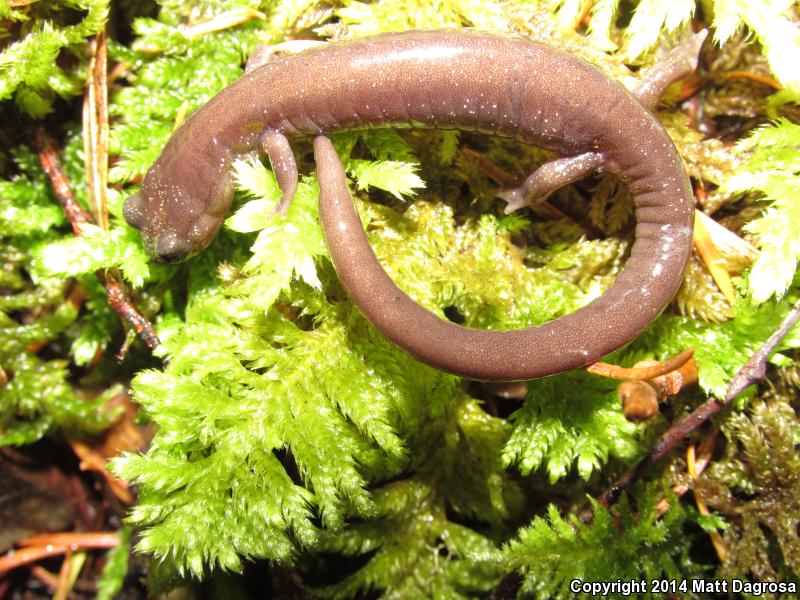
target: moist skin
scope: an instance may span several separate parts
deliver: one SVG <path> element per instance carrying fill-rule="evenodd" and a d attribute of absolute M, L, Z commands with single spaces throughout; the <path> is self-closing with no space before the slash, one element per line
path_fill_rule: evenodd
<path fill-rule="evenodd" d="M 659 122 L 629 91 L 594 67 L 555 48 L 528 40 L 455 30 L 393 33 L 342 44 L 333 44 L 270 62 L 248 73 L 197 111 L 178 129 L 144 179 L 140 192 L 125 202 L 125 219 L 140 230 L 148 250 L 163 262 L 176 262 L 200 251 L 211 242 L 231 204 L 233 192 L 229 165 L 237 157 L 262 150 L 268 154 L 283 194 L 278 209 L 285 215 L 297 185 L 297 167 L 287 139 L 300 135 L 312 135 L 320 184 L 320 216 L 331 257 L 343 284 L 357 306 L 378 329 L 417 358 L 443 370 L 476 379 L 509 381 L 532 379 L 584 366 L 628 343 L 660 313 L 678 289 L 691 251 L 694 203 L 690 184 L 676 149 Z M 341 163 L 325 133 L 398 124 L 477 131 L 508 137 L 556 151 L 565 157 L 581 157 L 573 171 L 596 167 L 614 173 L 629 187 L 636 206 L 636 239 L 626 266 L 605 294 L 578 311 L 541 326 L 509 331 L 485 331 L 463 327 L 441 319 L 417 304 L 396 286 L 378 263 L 354 209 Z"/>

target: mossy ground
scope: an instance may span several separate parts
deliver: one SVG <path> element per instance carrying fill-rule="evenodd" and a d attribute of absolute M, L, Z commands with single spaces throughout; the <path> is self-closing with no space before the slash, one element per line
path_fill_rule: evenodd
<path fill-rule="evenodd" d="M 316 595 L 351 599 L 372 590 L 391 598 L 485 596 L 514 569 L 523 575 L 522 593 L 567 598 L 570 579 L 729 577 L 794 579 L 798 578 L 796 378 L 792 378 L 797 335 L 787 337 L 767 383 L 714 421 L 722 430 L 722 455 L 694 485 L 714 511 L 713 518 L 699 516 L 687 495 L 655 509 L 684 478 L 685 461 L 678 452 L 610 510 L 591 501 L 629 464 L 646 453 L 656 435 L 709 394 L 722 395 L 728 380 L 775 328 L 797 297 L 796 269 L 800 251 L 798 112 L 800 44 L 794 10 L 786 2 L 673 2 L 642 0 L 633 11 L 617 2 L 423 2 L 416 0 L 327 3 L 310 1 L 118 3 L 97 0 L 0 2 L 0 256 L 0 366 L 11 376 L 0 392 L 0 444 L 26 445 L 46 436 L 79 438 L 104 430 L 116 416 L 102 410 L 107 397 L 132 378 L 132 395 L 157 431 L 147 453 L 119 456 L 112 470 L 137 484 L 138 501 L 129 513 L 140 553 L 152 558 L 151 589 L 206 579 L 222 590 L 243 589 L 228 575 L 266 558 L 275 580 L 286 566 Z M 531 383 L 524 401 L 497 400 L 482 387 L 421 365 L 384 339 L 350 304 L 327 257 L 316 213 L 317 184 L 305 140 L 295 146 L 304 174 L 287 221 L 266 218 L 279 193 L 269 169 L 256 160 L 236 163 L 239 199 L 223 233 L 207 251 L 183 266 L 165 267 L 148 262 L 136 232 L 121 219 L 121 204 L 162 149 L 176 121 L 241 76 L 245 58 L 255 45 L 302 37 L 346 39 L 396 29 L 469 26 L 542 38 L 587 58 L 630 85 L 638 75 L 625 65 L 652 66 L 692 19 L 711 28 L 716 44 L 703 50 L 702 79 L 686 105 L 664 104 L 657 109 L 713 215 L 725 218 L 762 250 L 752 267 L 735 278 L 736 304 L 728 305 L 700 262 L 692 264 L 678 302 L 631 345 L 608 359 L 626 365 L 646 357 L 662 358 L 695 346 L 701 386 L 682 395 L 653 422 L 635 426 L 622 417 L 614 384 L 578 371 Z M 535 325 L 570 312 L 601 293 L 622 266 L 632 233 L 629 198 L 613 181 L 602 177 L 559 191 L 551 202 L 560 217 L 535 211 L 506 217 L 494 197 L 499 175 L 515 180 L 548 158 L 541 152 L 487 137 L 456 132 L 379 130 L 335 136 L 374 249 L 393 278 L 424 306 L 473 326 L 497 329 Z M 80 108 L 89 40 L 106 24 L 113 76 L 110 80 L 109 225 L 73 237 L 39 164 L 31 138 L 39 121 L 64 149 L 62 159 L 78 200 L 87 203 Z M 163 340 L 155 359 L 138 343 L 120 366 L 111 357 L 126 335 L 107 303 L 95 271 L 119 269 Z M 732 71 L 772 74 L 783 88 L 770 96 L 761 82 L 726 77 Z M 102 591 L 108 597 L 123 578 L 126 562 L 116 553 Z M 722 530 L 729 553 L 722 560 L 710 550 L 705 530 Z M 65 301 L 74 285 L 82 289 L 83 303 Z M 595 518 L 588 524 L 575 517 L 591 510 Z M 101 393 L 86 401 L 87 382 Z"/>

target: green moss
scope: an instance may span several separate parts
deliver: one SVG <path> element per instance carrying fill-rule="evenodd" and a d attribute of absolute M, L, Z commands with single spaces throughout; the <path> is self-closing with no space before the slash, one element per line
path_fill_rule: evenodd
<path fill-rule="evenodd" d="M 693 521 L 723 527 L 735 561 L 723 572 L 755 577 L 796 575 L 795 539 L 768 516 L 794 510 L 790 450 L 796 424 L 788 409 L 730 420 L 728 453 L 707 478 L 735 494 L 752 494 L 736 518 L 697 519 L 676 500 L 660 521 L 654 508 L 663 488 L 653 480 L 611 512 L 594 504 L 591 525 L 562 514 L 581 512 L 625 464 L 641 456 L 663 423 L 635 427 L 620 415 L 614 383 L 577 372 L 531 383 L 523 401 L 498 401 L 476 385 L 419 364 L 380 335 L 349 302 L 327 257 L 315 207 L 318 189 L 305 140 L 293 141 L 304 174 L 287 220 L 268 218 L 280 192 L 270 171 L 254 158 L 235 163 L 239 194 L 226 226 L 210 248 L 184 266 L 166 267 L 149 263 L 137 235 L 121 218 L 122 203 L 161 151 L 176 122 L 241 76 L 244 59 L 256 43 L 311 37 L 347 38 L 412 27 L 470 26 L 545 38 L 595 62 L 629 84 L 637 80 L 624 61 L 654 64 L 658 40 L 677 37 L 696 4 L 636 3 L 594 2 L 587 37 L 570 30 L 584 3 L 431 3 L 414 0 L 338 3 L 288 0 L 281 2 L 163 2 L 158 15 L 133 21 L 134 42 L 109 39 L 109 58 L 121 66 L 111 89 L 110 231 L 89 227 L 82 238 L 72 236 L 31 148 L 0 149 L 0 257 L 7 268 L 0 271 L 0 363 L 13 378 L 0 392 L 0 443 L 26 444 L 46 434 L 86 435 L 108 426 L 101 396 L 88 402 L 75 390 L 85 369 L 110 393 L 128 366 L 113 374 L 91 366 L 123 333 L 93 272 L 117 267 L 159 327 L 161 367 L 137 372 L 131 391 L 158 431 L 147 453 L 119 457 L 114 471 L 138 484 L 139 498 L 128 519 L 139 531 L 138 549 L 153 560 L 153 589 L 211 576 L 213 570 L 240 571 L 248 560 L 266 559 L 296 568 L 318 595 L 347 599 L 376 591 L 388 597 L 469 597 L 485 595 L 514 568 L 522 573 L 527 593 L 561 597 L 570 578 L 690 577 L 702 572 L 686 557 L 702 548 Z M 456 314 L 469 326 L 498 330 L 536 325 L 569 313 L 602 293 L 622 268 L 631 236 L 631 203 L 623 188 L 608 176 L 561 191 L 551 200 L 556 210 L 501 217 L 494 178 L 516 181 L 549 157 L 545 153 L 469 133 L 410 130 L 353 131 L 334 136 L 373 247 L 389 274 L 415 299 L 439 315 Z M 703 138 L 679 110 L 658 109 L 695 179 L 710 188 L 711 205 L 735 212 L 756 193 L 770 204 L 747 228 L 764 249 L 749 276 L 750 294 L 731 307 L 721 305 L 713 284 L 695 263 L 679 300 L 684 316 L 669 311 L 613 359 L 628 364 L 646 356 L 663 358 L 694 345 L 702 387 L 680 399 L 676 414 L 705 394 L 722 394 L 728 380 L 784 317 L 796 295 L 796 124 L 782 119 L 733 148 L 715 137 Z M 0 3 L 0 28 L 11 37 L 0 55 L 0 100 L 4 100 L 0 139 L 17 139 L 3 123 L 53 112 L 76 115 L 87 59 L 85 40 L 100 30 L 107 11 L 105 2 L 41 2 L 21 7 Z M 721 41 L 744 23 L 760 42 L 788 100 L 796 97 L 796 40 L 778 3 L 712 3 L 703 6 Z M 86 201 L 81 136 L 74 122 L 53 134 L 64 145 L 63 162 L 80 202 Z M 261 17 L 200 37 L 187 35 L 187 26 L 235 8 L 261 11 Z M 110 596 L 125 571 L 122 549 L 112 559 L 101 589 Z M 774 537 L 785 558 L 747 563 L 746 552 L 762 557 Z M 763 116 L 766 106 L 737 91 L 749 114 Z M 86 299 L 78 305 L 64 300 L 77 281 Z M 331 555 L 353 557 L 345 571 L 328 561 Z M 742 533 L 757 524 L 770 530 L 759 537 Z M 131 347 L 134 362 L 148 356 L 141 345 Z M 796 336 L 789 337 L 780 352 L 798 346 Z M 774 493 L 775 472 L 787 477 Z M 790 353 L 772 359 L 786 365 Z"/>
<path fill-rule="evenodd" d="M 110 550 L 98 584 L 98 589 L 97 600 L 112 600 L 122 589 L 125 577 L 128 572 L 129 555 L 131 551 L 130 542 L 130 537 L 131 531 L 129 527 L 124 527 L 119 530 L 120 540 L 119 546 Z"/>
<path fill-rule="evenodd" d="M 587 525 L 573 515 L 562 517 L 552 503 L 546 517 L 538 517 L 527 527 L 520 530 L 516 539 L 502 549 L 502 562 L 520 571 L 524 577 L 522 591 L 538 598 L 574 598 L 576 592 L 569 586 L 574 579 L 583 582 L 645 581 L 648 586 L 633 596 L 661 598 L 663 593 L 653 593 L 651 583 L 653 579 L 685 579 L 702 572 L 688 557 L 689 539 L 681 530 L 686 515 L 673 497 L 664 518 L 659 517 L 657 506 L 661 492 L 658 485 L 652 485 L 637 494 L 635 508 L 625 496 L 613 513 L 595 501 L 591 501 L 593 520 Z M 607 594 L 609 598 L 629 597 L 621 591 Z"/>
<path fill-rule="evenodd" d="M 59 66 L 57 58 L 64 53 L 79 57 L 84 51 L 85 39 L 99 32 L 106 20 L 108 12 L 108 0 L 76 0 L 60 2 L 37 3 L 33 6 L 24 5 L 15 9 L 5 0 L 0 6 L 0 17 L 17 21 L 24 34 L 20 39 L 14 41 L 0 53 L 0 100 L 14 98 L 19 109 L 31 117 L 41 117 L 51 112 L 56 96 L 67 98 L 81 93 L 82 72 L 78 69 L 66 69 Z M 73 21 L 76 11 L 80 16 L 77 24 L 67 24 Z"/>
<path fill-rule="evenodd" d="M 800 463 L 796 449 L 800 434 L 800 424 L 794 410 L 782 400 L 755 403 L 747 413 L 734 415 L 728 420 L 723 430 L 728 441 L 724 457 L 713 464 L 707 473 L 694 485 L 697 491 L 711 507 L 719 511 L 726 519 L 724 538 L 727 554 L 720 568 L 720 576 L 728 578 L 750 578 L 756 580 L 792 580 L 800 570 L 800 544 L 796 524 L 800 516 Z"/>
<path fill-rule="evenodd" d="M 800 131 L 800 126 L 787 120 L 780 120 L 775 125 L 760 128 L 738 144 L 738 151 L 746 157 L 744 166 L 725 181 L 725 189 L 730 192 L 756 191 L 768 204 L 761 217 L 747 224 L 746 229 L 755 236 L 763 251 L 750 272 L 749 291 L 755 302 L 763 302 L 773 296 L 782 297 L 792 282 L 800 255 L 800 195 L 796 184 L 796 177 L 800 164 L 796 141 Z"/>

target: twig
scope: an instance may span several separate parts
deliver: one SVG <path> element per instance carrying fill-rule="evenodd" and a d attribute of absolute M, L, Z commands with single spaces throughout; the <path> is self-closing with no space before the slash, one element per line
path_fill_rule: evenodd
<path fill-rule="evenodd" d="M 73 439 L 67 439 L 73 451 L 80 460 L 79 468 L 82 470 L 90 470 L 99 474 L 105 481 L 108 487 L 115 497 L 125 504 L 130 505 L 134 503 L 134 497 L 129 487 L 128 482 L 117 479 L 106 469 L 106 459 L 84 442 Z"/>
<path fill-rule="evenodd" d="M 46 586 L 51 591 L 55 590 L 58 584 L 58 578 L 54 575 L 39 565 L 34 565 L 29 570 L 32 575 Z"/>
<path fill-rule="evenodd" d="M 622 492 L 650 466 L 660 461 L 686 437 L 724 407 L 728 406 L 745 388 L 765 377 L 767 360 L 780 342 L 800 319 L 800 301 L 792 309 L 778 328 L 737 373 L 729 384 L 725 397 L 722 401 L 715 398 L 710 398 L 689 415 L 669 428 L 662 436 L 647 456 L 625 473 L 599 497 L 599 501 L 607 507 L 615 503 L 620 497 Z"/>
<path fill-rule="evenodd" d="M 56 198 L 60 203 L 76 236 L 82 236 L 82 225 L 92 222 L 92 216 L 80 206 L 72 193 L 71 188 L 58 160 L 58 152 L 52 140 L 45 132 L 41 125 L 36 127 L 35 134 L 35 139 L 40 161 L 42 168 L 49 178 Z"/>
<path fill-rule="evenodd" d="M 585 368 L 590 373 L 608 378 L 630 380 L 648 380 L 665 375 L 680 368 L 690 360 L 694 354 L 694 348 L 690 348 L 681 352 L 668 360 L 650 366 L 626 368 L 598 361 Z"/>
<path fill-rule="evenodd" d="M 720 561 L 724 564 L 727 554 L 727 550 L 722 537 L 718 531 L 713 530 L 708 533 Z M 695 444 L 692 443 L 687 450 L 687 470 L 690 478 L 694 481 L 700 476 L 696 464 L 696 453 Z M 710 512 L 702 496 L 695 491 L 694 495 L 697 508 L 700 515 L 708 517 Z"/>
<path fill-rule="evenodd" d="M 779 327 L 736 375 L 732 380 L 727 390 L 725 402 L 729 402 L 748 386 L 765 376 L 767 359 L 781 341 L 791 330 L 800 319 L 800 301 L 798 301 Z"/>
<path fill-rule="evenodd" d="M 160 343 L 153 325 L 137 308 L 128 295 L 122 283 L 118 278 L 115 271 L 109 271 L 105 273 L 98 272 L 98 276 L 105 287 L 107 292 L 107 299 L 112 309 L 121 317 L 130 324 L 136 333 L 147 346 L 151 350 L 155 349 Z M 124 356 L 117 356 L 121 360 Z"/>
<path fill-rule="evenodd" d="M 51 591 L 56 590 L 58 583 L 58 578 L 40 565 L 32 565 L 29 569 L 31 575 L 37 579 Z M 68 600 L 79 599 L 75 591 L 82 591 L 92 594 L 92 598 L 97 592 L 97 587 L 93 582 L 77 580 L 73 586 L 73 590 L 67 596 Z M 5 598 L 1 592 L 0 598 Z"/>
<path fill-rule="evenodd" d="M 86 532 L 49 534 L 35 536 L 20 543 L 23 548 L 8 553 L 0 557 L 0 577 L 14 569 L 47 558 L 64 554 L 79 549 L 108 549 L 118 546 L 120 542 L 119 534 L 114 533 L 100 532 L 96 533 Z"/>
<path fill-rule="evenodd" d="M 693 478 L 699 477 L 704 472 L 711 462 L 711 458 L 716 447 L 719 434 L 719 429 L 712 426 L 709 431 L 700 444 L 699 450 L 695 458 L 695 474 Z M 669 511 L 669 500 L 665 497 L 656 504 L 656 517 L 660 518 Z M 689 485 L 684 483 L 673 486 L 672 491 L 675 496 L 679 498 L 686 494 L 690 490 Z"/>
<path fill-rule="evenodd" d="M 73 194 L 67 178 L 59 163 L 57 151 L 54 144 L 42 127 L 38 125 L 35 138 L 42 168 L 49 177 L 56 197 L 60 202 L 71 225 L 74 233 L 78 236 L 82 236 L 82 226 L 92 222 L 92 217 L 78 203 Z M 160 344 L 153 325 L 142 315 L 132 302 L 117 276 L 111 271 L 106 272 L 98 271 L 97 276 L 101 283 L 105 287 L 109 304 L 119 316 L 130 324 L 149 349 L 153 349 Z"/>
<path fill-rule="evenodd" d="M 118 533 L 102 532 L 58 532 L 54 533 L 38 534 L 17 542 L 18 546 L 23 547 L 48 546 L 48 545 L 59 546 L 70 546 L 73 550 L 82 549 L 105 548 L 117 547 L 120 541 Z"/>
<path fill-rule="evenodd" d="M 515 184 L 517 180 L 516 176 L 512 175 L 479 152 L 475 151 L 468 147 L 464 147 L 460 151 L 461 156 L 469 162 L 476 166 L 481 172 L 487 176 L 497 185 L 501 187 L 509 187 Z"/>
<path fill-rule="evenodd" d="M 727 73 L 726 75 L 726 79 L 746 79 L 772 88 L 775 90 L 783 90 L 783 85 L 774 78 L 768 75 L 746 71 L 740 70 L 735 70 Z"/>
<path fill-rule="evenodd" d="M 109 138 L 107 84 L 107 62 L 105 34 L 102 29 L 90 43 L 90 60 L 87 66 L 87 83 L 83 107 L 83 138 L 85 157 L 85 170 L 89 196 L 93 204 L 97 223 L 106 232 L 109 228 L 107 202 L 108 146 Z"/>
<path fill-rule="evenodd" d="M 54 589 L 53 600 L 66 600 L 69 590 L 69 584 L 70 574 L 72 570 L 72 561 L 74 554 L 70 547 L 65 554 L 59 573 L 55 590 Z"/>

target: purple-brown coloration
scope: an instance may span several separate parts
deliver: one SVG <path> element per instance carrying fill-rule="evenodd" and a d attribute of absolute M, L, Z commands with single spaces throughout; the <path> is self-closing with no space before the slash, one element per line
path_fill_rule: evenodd
<path fill-rule="evenodd" d="M 251 72 L 212 99 L 178 130 L 145 178 L 140 193 L 125 202 L 125 218 L 142 232 L 148 249 L 166 262 L 179 260 L 206 247 L 218 229 L 232 199 L 231 160 L 261 147 L 268 153 L 283 193 L 279 209 L 285 213 L 294 191 L 298 172 L 286 136 L 313 135 L 320 186 L 320 216 L 331 256 L 344 285 L 360 310 L 386 335 L 417 358 L 444 370 L 476 379 L 510 381 L 540 377 L 586 365 L 629 342 L 658 315 L 679 287 L 691 249 L 693 216 L 692 191 L 681 160 L 662 126 L 629 92 L 594 67 L 549 46 L 521 39 L 458 31 L 389 33 L 347 44 L 335 44 L 271 62 Z M 602 158 L 602 169 L 616 174 L 628 185 L 636 204 L 636 238 L 628 264 L 605 295 L 576 312 L 538 327 L 507 331 L 484 331 L 462 327 L 436 317 L 405 295 L 384 272 L 369 245 L 349 193 L 342 165 L 325 133 L 338 130 L 401 124 L 473 130 L 510 137 L 572 156 L 590 152 Z"/>

